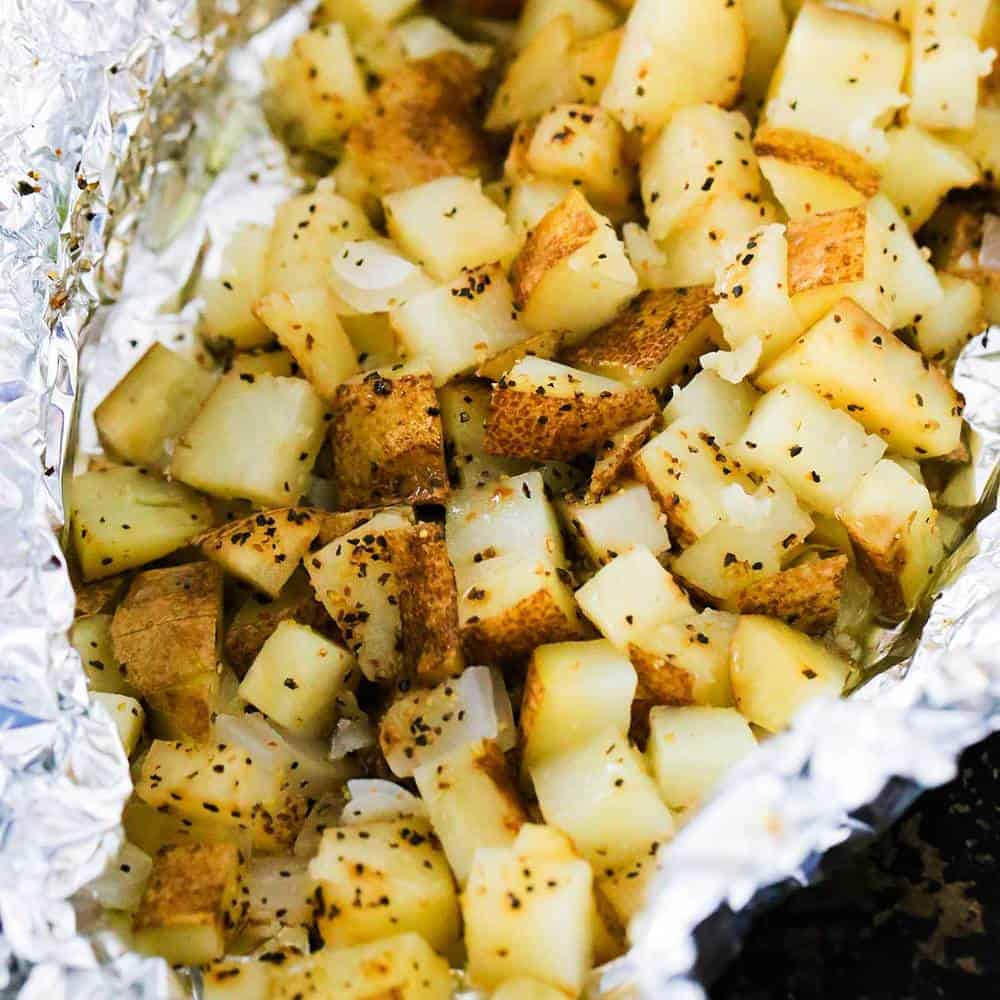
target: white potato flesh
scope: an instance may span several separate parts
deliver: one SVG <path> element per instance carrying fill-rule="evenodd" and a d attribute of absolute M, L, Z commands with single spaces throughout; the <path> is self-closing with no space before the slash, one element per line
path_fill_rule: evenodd
<path fill-rule="evenodd" d="M 682 388 L 674 388 L 670 401 L 664 410 L 664 415 L 668 423 L 684 420 L 696 422 L 720 441 L 725 446 L 738 442 L 741 438 L 760 395 L 748 381 L 733 383 L 721 378 L 717 373 L 710 371 L 701 371 Z"/>
<path fill-rule="evenodd" d="M 218 275 L 204 278 L 199 282 L 198 292 L 203 301 L 199 330 L 211 344 L 232 345 L 235 349 L 243 350 L 266 344 L 272 339 L 272 334 L 252 313 L 252 305 L 266 289 L 271 239 L 271 230 L 265 225 L 248 224 L 237 229 L 225 247 Z"/>
<path fill-rule="evenodd" d="M 946 361 L 954 358 L 971 338 L 982 331 L 985 324 L 983 305 L 984 293 L 980 286 L 971 280 L 940 272 L 937 276 L 944 295 L 940 303 L 921 315 L 915 324 L 917 346 L 926 359 L 936 362 Z"/>
<path fill-rule="evenodd" d="M 743 100 L 749 111 L 755 113 L 762 108 L 772 74 L 779 61 L 786 43 L 789 27 L 789 20 L 781 0 L 742 0 L 743 13 L 747 35 L 747 52 L 742 84 Z"/>
<path fill-rule="evenodd" d="M 514 37 L 514 46 L 519 51 L 524 49 L 536 36 L 543 27 L 559 16 L 568 15 L 572 20 L 574 37 L 582 39 L 601 34 L 616 26 L 618 19 L 616 13 L 600 0 L 525 0 Z"/>
<path fill-rule="evenodd" d="M 571 183 L 544 178 L 525 177 L 518 180 L 513 184 L 507 206 L 508 220 L 520 247 L 544 215 L 563 201 L 573 188 Z"/>
<path fill-rule="evenodd" d="M 141 737 L 145 720 L 145 712 L 140 702 L 136 699 L 126 695 L 103 692 L 95 692 L 92 696 L 95 703 L 100 705 L 114 723 L 126 757 L 131 757 Z"/>

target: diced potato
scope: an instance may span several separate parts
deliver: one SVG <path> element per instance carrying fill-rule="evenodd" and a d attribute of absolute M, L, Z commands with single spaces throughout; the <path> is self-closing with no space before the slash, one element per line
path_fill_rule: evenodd
<path fill-rule="evenodd" d="M 381 196 L 447 176 L 473 176 L 486 172 L 489 162 L 489 152 L 474 108 L 481 91 L 478 70 L 466 56 L 454 51 L 443 51 L 427 58 L 409 62 L 388 77 L 373 94 L 371 111 L 366 118 L 352 129 L 348 138 L 348 151 L 354 163 L 361 168 L 371 190 Z"/>
<path fill-rule="evenodd" d="M 222 574 L 212 563 L 196 563 L 147 571 L 138 575 L 115 613 L 111 627 L 114 652 L 129 681 L 153 708 L 167 713 L 182 731 L 196 738 L 205 738 L 210 725 L 211 699 L 218 671 L 219 628 L 222 611 Z"/>
<path fill-rule="evenodd" d="M 640 126 L 648 135 L 665 124 L 676 111 L 686 106 L 706 102 L 725 105 L 732 103 L 738 95 L 745 62 L 747 40 L 741 6 L 722 0 L 707 0 L 697 5 L 674 0 L 665 5 L 661 0 L 636 0 L 626 22 L 624 35 L 611 79 L 601 98 L 602 104 L 618 117 L 629 131 Z"/>
<path fill-rule="evenodd" d="M 557 509 L 590 563 L 599 568 L 618 556 L 629 551 L 636 546 L 647 548 L 657 557 L 670 549 L 670 540 L 665 524 L 665 516 L 650 495 L 648 488 L 640 483 L 628 483 L 618 491 L 607 494 L 596 502 L 564 501 L 557 504 Z"/>
<path fill-rule="evenodd" d="M 238 374 L 267 375 L 290 377 L 300 374 L 299 366 L 292 354 L 276 343 L 236 353 L 224 370 L 227 372 L 234 371 Z"/>
<path fill-rule="evenodd" d="M 687 545 L 710 530 L 725 517 L 722 501 L 722 490 L 731 483 L 741 483 L 744 479 L 739 461 L 730 453 L 725 452 L 713 433 L 704 430 L 697 419 L 688 417 L 675 422 L 644 446 L 632 462 L 636 477 L 644 482 L 668 517 L 672 537 L 682 545 Z"/>
<path fill-rule="evenodd" d="M 171 466 L 172 477 L 213 495 L 226 498 L 244 498 L 268 507 L 297 502 L 307 489 L 324 430 L 323 403 L 305 380 L 268 376 L 236 375 L 231 373 L 221 379 L 189 428 L 178 440 Z"/>
<path fill-rule="evenodd" d="M 612 214 L 626 208 L 631 196 L 635 174 L 626 152 L 626 134 L 617 120 L 601 107 L 582 104 L 564 104 L 556 107 L 541 117 L 534 130 L 526 154 L 526 166 L 536 175 L 580 187 L 590 201 Z"/>
<path fill-rule="evenodd" d="M 145 713 L 139 701 L 126 695 L 101 692 L 95 692 L 92 696 L 95 702 L 101 705 L 115 725 L 126 756 L 131 757 L 141 737 L 145 720 Z"/>
<path fill-rule="evenodd" d="M 82 583 L 76 580 L 72 580 L 75 596 L 74 618 L 110 613 L 113 610 L 125 589 L 129 578 L 123 574 L 117 576 L 98 580 L 88 583 Z"/>
<path fill-rule="evenodd" d="M 961 434 L 961 400 L 942 371 L 928 365 L 921 355 L 899 340 L 851 301 L 845 299 L 757 378 L 764 388 L 795 382 L 821 394 L 830 404 L 847 411 L 871 433 L 880 435 L 895 452 L 907 457 L 920 459 L 948 454 L 958 446 Z"/>
<path fill-rule="evenodd" d="M 567 838 L 557 830 L 526 824 L 511 847 L 484 847 L 475 853 L 472 870 L 462 901 L 471 982 L 484 989 L 492 989 L 513 978 L 525 975 L 554 987 L 563 994 L 574 996 L 580 992 L 593 961 L 591 914 L 593 906 L 591 870 L 578 856 Z"/>
<path fill-rule="evenodd" d="M 532 333 L 523 340 L 514 344 L 478 366 L 475 373 L 480 379 L 499 380 L 518 362 L 529 357 L 550 360 L 559 354 L 565 337 L 562 331 L 547 331 L 539 333 Z"/>
<path fill-rule="evenodd" d="M 792 221 L 812 214 L 836 211 L 861 205 L 879 190 L 880 176 L 878 170 L 853 149 L 805 131 L 763 125 L 756 131 L 753 144 L 759 167 L 776 198 Z"/>
<path fill-rule="evenodd" d="M 578 90 L 578 99 L 589 104 L 597 104 L 611 77 L 624 33 L 620 27 L 592 37 L 580 40 L 573 46 L 572 55 L 575 80 Z"/>
<path fill-rule="evenodd" d="M 692 706 L 683 708 L 657 707 L 650 712 L 650 735 L 646 754 L 654 776 L 664 799 L 672 809 L 691 809 L 708 797 L 720 781 L 733 766 L 756 749 L 757 743 L 747 721 L 734 709 Z"/>
<path fill-rule="evenodd" d="M 974 123 L 970 128 L 945 132 L 940 137 L 951 145 L 959 148 L 973 161 L 986 183 L 993 184 L 1000 175 L 1000 107 L 981 106 L 976 108 Z"/>
<path fill-rule="evenodd" d="M 506 72 L 495 94 L 485 119 L 485 126 L 488 130 L 500 132 L 510 130 L 520 122 L 537 117 L 557 105 L 573 101 L 578 96 L 571 55 L 575 34 L 572 15 L 564 13 L 547 22 L 507 67 Z"/>
<path fill-rule="evenodd" d="M 235 846 L 228 844 L 175 845 L 161 850 L 154 860 L 153 869 L 139 908 L 133 920 L 134 947 L 141 952 L 161 955 L 173 964 L 188 965 L 204 964 L 221 956 L 227 939 L 242 919 L 243 914 L 240 896 L 240 884 L 245 860 Z"/>
<path fill-rule="evenodd" d="M 313 26 L 341 22 L 352 36 L 374 26 L 385 27 L 398 21 L 412 10 L 417 4 L 417 0 L 322 0 L 311 16 Z"/>
<path fill-rule="evenodd" d="M 812 391 L 794 382 L 775 387 L 758 403 L 744 436 L 743 449 L 747 463 L 756 470 L 777 472 L 807 507 L 825 514 L 834 515 L 864 475 L 872 470 L 885 451 L 885 443 L 877 437 L 866 434 L 863 426 L 851 417 L 832 408 Z"/>
<path fill-rule="evenodd" d="M 789 294 L 796 297 L 818 288 L 830 289 L 862 281 L 865 277 L 867 245 L 870 226 L 865 212 L 860 206 L 807 216 L 791 222 L 786 230 L 788 248 L 787 277 Z M 800 315 L 804 312 L 798 304 Z"/>
<path fill-rule="evenodd" d="M 876 163 L 885 158 L 887 151 L 882 124 L 907 101 L 901 90 L 907 62 L 906 37 L 892 26 L 856 14 L 813 2 L 804 6 L 794 23 L 784 52 L 771 82 L 765 112 L 767 125 L 810 133 L 847 147 Z"/>
<path fill-rule="evenodd" d="M 927 489 L 893 461 L 883 460 L 861 481 L 848 498 L 840 515 L 854 546 L 859 568 L 871 584 L 883 613 L 900 618 L 912 609 L 926 588 L 943 557 L 944 551 L 937 525 L 937 516 Z"/>
<path fill-rule="evenodd" d="M 130 467 L 110 467 L 89 472 L 75 478 L 70 485 L 69 512 L 73 545 L 84 580 L 95 580 L 138 567 L 167 555 L 181 547 L 212 523 L 211 509 L 204 499 L 183 484 L 166 482 L 144 468 Z"/>
<path fill-rule="evenodd" d="M 658 848 L 647 848 L 621 864 L 613 866 L 601 866 L 595 870 L 595 894 L 604 901 L 622 927 L 627 929 L 635 915 L 643 909 L 649 885 L 660 869 Z"/>
<path fill-rule="evenodd" d="M 478 70 L 486 70 L 491 66 L 494 56 L 494 46 L 481 42 L 468 42 L 433 17 L 418 17 L 410 17 L 398 25 L 393 32 L 394 37 L 401 43 L 405 57 L 410 60 L 417 60 L 430 57 L 445 51 L 453 51 L 464 55 Z"/>
<path fill-rule="evenodd" d="M 955 357 L 971 338 L 982 331 L 985 324 L 983 308 L 984 291 L 973 281 L 942 272 L 937 275 L 944 296 L 941 302 L 917 318 L 915 324 L 916 344 L 924 357 L 933 362 L 948 361 Z"/>
<path fill-rule="evenodd" d="M 346 241 L 367 239 L 373 235 L 373 230 L 363 210 L 335 189 L 332 180 L 321 180 L 313 191 L 293 196 L 278 206 L 271 233 L 266 265 L 259 292 L 250 305 L 267 293 L 319 289 L 326 286 L 331 260 Z"/>
<path fill-rule="evenodd" d="M 88 687 L 91 692 L 130 696 L 135 695 L 135 690 L 126 678 L 124 670 L 115 656 L 111 636 L 112 614 L 87 614 L 75 620 L 70 631 L 70 642 L 79 655 L 87 678 Z"/>
<path fill-rule="evenodd" d="M 400 614 L 398 604 L 398 584 L 389 559 L 387 533 L 407 528 L 410 522 L 401 514 L 387 510 L 331 542 L 304 561 L 317 598 L 337 625 L 347 646 L 357 657 L 362 671 L 369 680 L 392 682 L 399 674 L 402 666 Z"/>
<path fill-rule="evenodd" d="M 834 626 L 837 620 L 848 562 L 847 556 L 840 554 L 803 563 L 760 580 L 744 589 L 736 598 L 736 609 L 742 614 L 767 615 L 781 620 L 808 634 L 822 634 Z"/>
<path fill-rule="evenodd" d="M 706 103 L 690 105 L 679 110 L 645 152 L 641 164 L 642 195 L 649 221 L 649 232 L 654 239 L 661 240 L 703 213 L 710 204 L 722 195 L 753 199 L 761 194 L 761 177 L 751 145 L 751 126 L 743 114 Z"/>
<path fill-rule="evenodd" d="M 320 884 L 316 897 L 316 923 L 327 947 L 340 947 L 377 940 L 395 932 L 417 931 L 435 950 L 445 952 L 458 940 L 460 916 L 454 881 L 440 845 L 426 821 L 412 816 L 401 821 L 355 825 L 325 830 L 318 853 L 309 866 L 310 875 Z"/>
<path fill-rule="evenodd" d="M 388 366 L 398 360 L 398 351 L 395 334 L 390 324 L 388 313 L 373 313 L 354 316 L 340 316 L 341 323 L 356 351 L 359 366 L 366 368 Z"/>
<path fill-rule="evenodd" d="M 705 370 L 700 372 L 682 388 L 675 388 L 669 403 L 663 412 L 668 423 L 685 420 L 696 423 L 717 438 L 725 448 L 741 440 L 759 395 L 749 382 L 743 381 L 734 384 L 720 377 L 716 372 Z"/>
<path fill-rule="evenodd" d="M 249 865 L 245 876 L 246 898 L 249 903 L 246 928 L 247 936 L 252 936 L 258 940 L 283 936 L 282 931 L 307 927 L 312 921 L 312 906 L 315 884 L 308 874 L 306 859 L 289 855 L 253 857 Z"/>
<path fill-rule="evenodd" d="M 915 3 L 911 36 L 910 87 L 911 98 L 908 113 L 914 123 L 929 129 L 970 128 L 974 123 L 979 91 L 979 80 L 990 73 L 996 51 L 979 51 L 978 38 L 987 8 L 991 5 L 989 0 L 945 0 L 939 3 Z"/>
<path fill-rule="evenodd" d="M 253 311 L 277 337 L 279 341 L 292 355 L 301 371 L 324 400 L 332 400 L 338 385 L 358 370 L 355 349 L 337 318 L 337 301 L 325 287 L 287 292 L 273 293 L 257 301 Z"/>
<path fill-rule="evenodd" d="M 472 869 L 475 853 L 482 848 L 510 847 L 527 818 L 503 755 L 496 743 L 487 740 L 468 744 L 434 764 L 425 765 L 414 770 L 414 778 L 427 809 L 434 832 L 441 842 L 449 864 L 459 884 L 464 886 Z"/>
<path fill-rule="evenodd" d="M 234 844 L 249 857 L 252 849 L 252 839 L 249 829 L 215 823 L 210 813 L 202 811 L 200 815 L 182 816 L 167 809 L 161 809 L 147 804 L 137 793 L 126 802 L 123 812 L 122 821 L 128 841 L 152 856 L 162 847 L 179 844 L 210 844 L 221 843 Z"/>
<path fill-rule="evenodd" d="M 415 933 L 405 933 L 349 948 L 321 949 L 304 961 L 280 972 L 269 996 L 270 1000 L 321 1000 L 334 996 L 341 1000 L 370 1000 L 375 997 L 392 997 L 401 1000 L 449 1000 L 453 992 L 452 976 L 447 961 L 435 953 L 423 937 Z"/>
<path fill-rule="evenodd" d="M 421 523 L 388 533 L 388 549 L 397 584 L 404 672 L 419 683 L 436 683 L 461 672 L 464 664 L 459 633 L 457 595 L 454 570 L 449 559 L 443 525 Z"/>
<path fill-rule="evenodd" d="M 949 190 L 970 187 L 979 181 L 979 171 L 974 161 L 967 155 L 913 123 L 886 131 L 890 153 L 882 165 L 882 191 L 894 204 L 914 232 L 929 218 Z"/>
<path fill-rule="evenodd" d="M 630 472 L 632 459 L 656 431 L 660 425 L 660 415 L 654 415 L 628 425 L 617 431 L 601 445 L 592 470 L 584 501 L 589 504 L 597 503 L 614 487 L 621 485 L 620 481 L 626 478 Z"/>
<path fill-rule="evenodd" d="M 610 223 L 590 207 L 583 195 L 574 190 L 557 206 L 546 214 L 531 233 L 513 265 L 512 276 L 515 303 L 523 312 L 523 320 L 529 328 L 539 331 L 554 329 L 566 330 L 576 340 L 608 322 L 638 290 L 637 278 Z"/>
<path fill-rule="evenodd" d="M 348 651 L 306 626 L 286 621 L 280 623 L 264 645 L 239 687 L 239 696 L 262 711 L 272 720 L 294 732 L 307 737 L 327 736 L 337 715 L 337 697 L 356 668 L 355 660 Z"/>
<path fill-rule="evenodd" d="M 589 372 L 617 380 L 633 387 L 659 388 L 681 381 L 693 371 L 698 357 L 713 347 L 713 337 L 717 328 L 711 313 L 713 294 L 709 286 L 643 292 L 607 325 L 564 355 L 567 363 Z"/>
<path fill-rule="evenodd" d="M 419 294 L 391 312 L 389 319 L 407 357 L 426 363 L 434 378 L 435 385 L 442 386 L 454 377 L 482 365 L 489 359 L 528 339 L 532 332 L 522 324 L 513 306 L 513 293 L 504 269 L 499 263 L 491 263 L 464 273 L 451 283 Z"/>
<path fill-rule="evenodd" d="M 632 703 L 636 690 L 636 673 L 631 663 L 606 640 L 541 645 L 533 652 L 525 680 L 520 720 L 524 763 L 530 770 L 537 762 L 559 754 L 589 740 L 593 732 L 611 729 L 623 736 L 629 729 Z"/>
<path fill-rule="evenodd" d="M 672 817 L 645 768 L 642 757 L 628 742 L 627 738 L 612 728 L 595 734 L 588 742 L 535 763 L 530 772 L 545 820 L 566 832 L 586 859 L 598 866 L 619 864 L 654 843 L 669 840 L 674 830 Z"/>
<path fill-rule="evenodd" d="M 524 0 L 514 39 L 514 46 L 519 51 L 527 47 L 541 29 L 557 17 L 567 15 L 571 18 L 574 36 L 581 39 L 595 36 L 614 28 L 618 20 L 616 13 L 599 0 Z"/>
<path fill-rule="evenodd" d="M 288 55 L 269 66 L 271 88 L 270 103 L 291 144 L 305 146 L 322 152 L 334 149 L 354 123 L 362 118 L 368 107 L 368 98 L 362 73 L 356 62 L 345 27 L 338 23 L 324 25 L 297 37 Z"/>
<path fill-rule="evenodd" d="M 516 363 L 493 390 L 484 446 L 489 453 L 536 459 L 566 459 L 597 450 L 609 437 L 624 426 L 658 413 L 657 401 L 651 390 L 629 387 L 609 379 L 574 369 L 562 364 L 533 357 L 527 357 Z"/>
<path fill-rule="evenodd" d="M 252 306 L 263 292 L 268 279 L 269 252 L 271 243 L 271 231 L 264 225 L 247 224 L 237 229 L 225 247 L 218 276 L 204 278 L 199 282 L 198 291 L 204 302 L 199 324 L 200 332 L 210 344 L 243 350 L 267 344 L 273 338 L 270 332 L 252 313 Z"/>
<path fill-rule="evenodd" d="M 268 954 L 281 955 L 281 964 L 252 958 L 225 958 L 213 962 L 202 970 L 201 979 L 203 1000 L 268 1000 L 271 996 L 272 981 L 276 981 L 287 956 L 282 952 L 272 952 Z"/>
<path fill-rule="evenodd" d="M 109 453 L 129 463 L 162 468 L 168 461 L 169 442 L 186 429 L 214 385 L 214 376 L 195 362 L 180 355 L 155 342 L 95 410 L 94 419 L 102 444 Z"/>
<path fill-rule="evenodd" d="M 544 216 L 563 201 L 572 189 L 572 184 L 524 175 L 513 182 L 507 206 L 508 221 L 521 248 L 530 233 Z"/>
<path fill-rule="evenodd" d="M 443 281 L 453 280 L 465 269 L 496 261 L 508 266 L 516 251 L 515 240 L 502 211 L 482 191 L 480 182 L 466 177 L 442 177 L 416 187 L 389 195 L 383 201 L 390 234 L 410 257 L 419 262 L 433 278 Z"/>
<path fill-rule="evenodd" d="M 762 109 L 770 80 L 779 61 L 787 40 L 788 30 L 788 19 L 781 0 L 742 0 L 743 14 L 747 36 L 746 60 L 742 83 L 743 102 L 753 116 Z"/>
<path fill-rule="evenodd" d="M 373 371 L 350 380 L 339 387 L 329 434 L 333 447 L 334 479 L 339 507 L 343 509 L 401 502 L 438 503 L 448 495 L 448 481 L 444 458 L 442 425 L 432 375 L 393 371 Z"/>
<path fill-rule="evenodd" d="M 306 813 L 306 802 L 290 789 L 285 771 L 270 770 L 253 759 L 244 748 L 232 745 L 194 747 L 155 739 L 142 761 L 135 787 L 137 796 L 149 805 L 194 821 L 208 821 L 223 829 L 249 831 L 255 849 L 267 852 L 288 848 L 293 843 Z"/>

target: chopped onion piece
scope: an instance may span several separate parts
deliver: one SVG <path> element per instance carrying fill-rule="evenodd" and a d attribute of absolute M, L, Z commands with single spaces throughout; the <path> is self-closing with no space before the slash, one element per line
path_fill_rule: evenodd
<path fill-rule="evenodd" d="M 373 822 L 390 821 L 412 816 L 426 816 L 426 809 L 422 800 L 394 782 L 381 779 L 355 779 L 347 783 L 348 799 L 344 806 L 341 817 L 341 825 L 355 825 Z"/>
<path fill-rule="evenodd" d="M 983 228 L 983 235 L 979 257 L 980 267 L 984 270 L 1000 273 L 1000 215 L 992 214 L 985 214 Z"/>
<path fill-rule="evenodd" d="M 259 932 L 261 937 L 272 936 L 281 926 L 299 926 L 309 924 L 312 919 L 311 896 L 315 889 L 315 884 L 308 874 L 306 858 L 291 856 L 255 857 L 249 864 L 245 878 L 246 900 L 249 904 L 247 919 L 248 930 Z"/>
<path fill-rule="evenodd" d="M 443 51 L 454 51 L 464 55 L 480 70 L 486 69 L 492 61 L 494 49 L 492 45 L 481 43 L 468 43 L 434 18 L 417 15 L 395 26 L 394 33 L 402 44 L 407 59 L 414 60 L 427 58 Z"/>
<path fill-rule="evenodd" d="M 712 352 L 704 355 L 700 358 L 702 369 L 715 371 L 721 378 L 732 384 L 738 384 L 756 369 L 762 352 L 762 343 L 758 337 L 752 335 L 734 350 Z"/>
<path fill-rule="evenodd" d="M 367 714 L 361 710 L 353 693 L 345 690 L 338 697 L 340 713 L 331 738 L 330 758 L 338 761 L 353 752 L 373 747 L 376 743 L 376 733 Z"/>
<path fill-rule="evenodd" d="M 336 294 L 351 307 L 364 314 L 385 312 L 397 307 L 415 295 L 435 286 L 419 267 L 407 259 L 387 240 L 346 241 L 334 256 L 331 266 L 330 283 Z"/>
<path fill-rule="evenodd" d="M 765 495 L 748 494 L 739 484 L 733 483 L 723 488 L 721 492 L 722 506 L 728 522 L 734 526 L 754 531 L 763 530 L 771 514 L 772 502 L 770 497 Z"/>
<path fill-rule="evenodd" d="M 324 829 L 339 825 L 346 798 L 346 789 L 321 797 L 314 805 L 307 816 L 293 847 L 293 852 L 296 857 L 310 859 L 315 856 L 319 848 Z"/>
<path fill-rule="evenodd" d="M 295 951 L 303 955 L 310 954 L 309 935 L 308 930 L 304 927 L 298 926 L 294 927 L 282 926 L 270 937 L 259 945 L 251 954 L 251 958 L 258 959 L 262 956 L 279 952 Z"/>
<path fill-rule="evenodd" d="M 89 890 L 100 904 L 108 909 L 132 912 L 137 909 L 152 867 L 152 858 L 134 845 L 126 841 L 116 856 L 111 860 L 103 873 L 88 886 Z"/>

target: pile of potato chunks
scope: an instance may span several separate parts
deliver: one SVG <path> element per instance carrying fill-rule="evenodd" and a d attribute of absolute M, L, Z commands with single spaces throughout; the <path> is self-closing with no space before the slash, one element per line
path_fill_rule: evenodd
<path fill-rule="evenodd" d="M 71 538 L 79 608 L 73 634 L 93 691 L 115 717 L 135 781 L 122 856 L 94 890 L 133 947 L 204 968 L 205 998 L 446 998 L 455 966 L 497 1000 L 578 996 L 592 967 L 621 953 L 662 848 L 729 770 L 813 697 L 841 695 L 872 621 L 900 621 L 923 599 L 948 549 L 951 474 L 970 458 L 960 399 L 946 373 L 963 344 L 1000 315 L 1000 74 L 1000 7 L 985 0 L 865 0 L 854 9 L 768 0 L 323 0 L 308 31 L 270 65 L 266 112 L 297 162 L 322 165 L 275 214 L 241 227 L 200 289 L 202 344 L 188 354 L 153 345 L 95 411 L 105 455 L 70 484 Z"/>

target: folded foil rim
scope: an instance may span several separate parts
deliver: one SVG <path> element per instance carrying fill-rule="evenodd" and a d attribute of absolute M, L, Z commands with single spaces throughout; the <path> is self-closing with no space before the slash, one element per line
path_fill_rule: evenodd
<path fill-rule="evenodd" d="M 130 953 L 81 906 L 78 891 L 104 868 L 121 843 L 120 811 L 130 789 L 128 768 L 108 718 L 88 704 L 83 670 L 66 637 L 73 615 L 73 592 L 57 535 L 63 524 L 63 490 L 74 450 L 94 443 L 82 411 L 122 372 L 139 345 L 169 332 L 182 341 L 194 332 L 190 309 L 153 317 L 107 306 L 127 291 L 131 274 L 165 292 L 178 273 L 159 267 L 156 246 L 176 233 L 148 226 L 165 192 L 192 213 L 197 205 L 178 188 L 192 184 L 192 173 L 175 170 L 204 120 L 197 117 L 203 96 L 217 86 L 227 53 L 246 49 L 241 71 L 253 77 L 268 49 L 245 41 L 289 6 L 277 0 L 108 0 L 99 6 L 74 0 L 35 0 L 13 12 L 0 65 L 8 99 L 0 114 L 0 192 L 0 539 L 0 664 L 0 993 L 10 997 L 188 997 L 196 987 L 178 980 L 161 960 Z M 1000 356 L 985 333 L 968 347 L 955 369 L 955 383 L 967 400 L 967 418 L 979 438 L 970 478 L 987 499 L 964 515 L 976 527 L 954 556 L 918 642 L 911 626 L 886 635 L 879 653 L 887 668 L 847 700 L 809 704 L 788 732 L 771 740 L 739 768 L 671 844 L 644 911 L 633 923 L 631 951 L 593 974 L 591 995 L 698 999 L 733 954 L 752 913 L 820 875 L 826 858 L 886 827 L 924 789 L 951 779 L 959 752 L 1000 727 L 1000 519 L 992 471 L 1000 454 Z M 95 340 L 102 345 L 101 362 L 81 371 L 80 349 Z M 201 181 L 214 180 L 211 144 L 201 147 Z M 284 189 L 277 175 L 260 196 L 273 198 Z"/>

